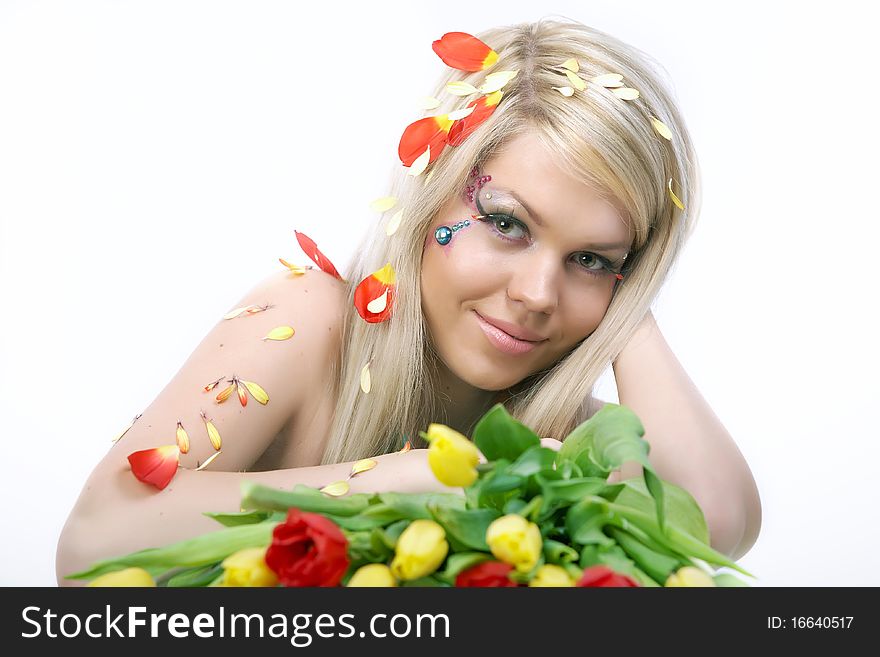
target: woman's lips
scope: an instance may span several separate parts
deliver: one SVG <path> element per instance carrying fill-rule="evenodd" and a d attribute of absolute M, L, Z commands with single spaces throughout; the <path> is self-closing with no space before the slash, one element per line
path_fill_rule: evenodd
<path fill-rule="evenodd" d="M 473 311 L 481 328 L 487 337 L 490 343 L 502 352 L 510 354 L 523 354 L 529 352 L 542 342 L 535 342 L 517 339 L 483 319 L 476 311 Z"/>

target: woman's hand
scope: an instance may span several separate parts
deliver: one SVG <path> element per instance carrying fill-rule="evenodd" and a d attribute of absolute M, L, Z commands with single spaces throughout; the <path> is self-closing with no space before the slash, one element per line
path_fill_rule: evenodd
<path fill-rule="evenodd" d="M 401 457 L 404 465 L 400 470 L 400 485 L 396 488 L 399 492 L 414 493 L 430 493 L 434 492 L 464 494 L 463 487 L 450 487 L 440 482 L 434 474 L 428 462 L 428 448 L 414 448 L 404 453 L 385 456 L 392 456 Z"/>

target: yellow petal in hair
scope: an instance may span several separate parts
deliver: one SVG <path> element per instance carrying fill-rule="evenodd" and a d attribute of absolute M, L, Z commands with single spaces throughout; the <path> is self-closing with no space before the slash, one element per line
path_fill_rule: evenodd
<path fill-rule="evenodd" d="M 579 70 L 579 64 L 575 58 L 570 58 L 561 64 L 562 67 L 576 74 Z"/>
<path fill-rule="evenodd" d="M 673 179 L 669 177 L 667 188 L 668 186 L 668 191 L 671 198 L 674 204 L 681 210 L 685 210 L 685 208 L 681 201 L 672 190 L 672 185 Z"/>
<path fill-rule="evenodd" d="M 176 434 L 177 444 L 179 448 L 181 453 L 186 454 L 189 450 L 190 442 L 187 433 L 183 427 L 181 422 L 178 419 Z"/>
<path fill-rule="evenodd" d="M 327 495 L 335 497 L 342 496 L 349 492 L 350 487 L 347 481 L 342 480 L 327 485 L 320 489 L 321 492 Z"/>
<path fill-rule="evenodd" d="M 370 364 L 369 362 L 365 364 L 361 371 L 360 378 L 360 386 L 362 390 L 365 394 L 369 394 L 371 390 L 371 378 L 369 366 Z"/>
<path fill-rule="evenodd" d="M 423 154 L 418 157 L 409 168 L 406 174 L 414 177 L 420 175 L 427 167 L 430 160 L 430 156 L 431 150 L 429 145 Z"/>
<path fill-rule="evenodd" d="M 555 90 L 559 91 L 563 96 L 570 97 L 574 94 L 574 90 L 571 86 L 564 86 L 562 87 L 551 87 Z"/>
<path fill-rule="evenodd" d="M 430 96 L 425 96 L 420 99 L 419 106 L 422 109 L 426 111 L 431 110 L 437 108 L 441 104 L 440 100 L 434 97 Z"/>
<path fill-rule="evenodd" d="M 576 74 L 570 71 L 566 70 L 565 72 L 568 79 L 573 87 L 578 90 L 583 91 L 586 87 L 586 82 Z"/>
<path fill-rule="evenodd" d="M 272 329 L 262 340 L 275 340 L 280 341 L 287 340 L 295 334 L 295 330 L 289 326 L 279 326 Z"/>
<path fill-rule="evenodd" d="M 393 215 L 391 219 L 386 226 L 385 231 L 387 236 L 392 236 L 396 232 L 400 225 L 402 218 L 403 214 L 403 210 L 401 209 Z"/>
<path fill-rule="evenodd" d="M 466 96 L 478 93 L 478 89 L 466 82 L 462 81 L 453 81 L 446 84 L 446 91 L 452 95 L 459 96 Z"/>
<path fill-rule="evenodd" d="M 258 402 L 264 405 L 268 403 L 269 399 L 268 395 L 262 387 L 255 383 L 250 381 L 241 380 L 241 382 Z"/>
<path fill-rule="evenodd" d="M 472 104 L 465 108 L 449 113 L 448 116 L 451 120 L 456 121 L 464 118 L 468 116 L 474 112 L 476 108 L 476 104 Z"/>
<path fill-rule="evenodd" d="M 626 100 L 633 100 L 638 99 L 640 95 L 639 91 L 633 88 L 625 87 L 617 89 L 613 89 L 612 92 L 614 94 L 619 98 Z"/>
<path fill-rule="evenodd" d="M 398 199 L 394 196 L 386 196 L 374 200 L 370 204 L 370 209 L 375 212 L 381 213 L 391 209 L 397 204 Z"/>
<path fill-rule="evenodd" d="M 479 87 L 479 91 L 484 94 L 489 94 L 502 89 L 509 82 L 517 76 L 519 70 L 506 70 L 497 72 L 487 75 L 483 84 Z"/>
<path fill-rule="evenodd" d="M 650 119 L 653 126 L 658 133 L 662 136 L 668 140 L 672 140 L 672 133 L 670 129 L 661 121 L 655 117 L 651 116 Z"/>
<path fill-rule="evenodd" d="M 608 88 L 614 88 L 624 86 L 622 81 L 623 77 L 621 74 L 613 73 L 607 73 L 609 74 L 604 74 L 591 78 L 592 83 Z"/>

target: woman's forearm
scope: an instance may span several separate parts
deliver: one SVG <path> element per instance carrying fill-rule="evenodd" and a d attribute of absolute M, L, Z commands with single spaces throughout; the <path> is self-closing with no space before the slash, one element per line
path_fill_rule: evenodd
<path fill-rule="evenodd" d="M 109 469 L 105 480 L 94 474 L 88 481 L 70 515 L 59 540 L 56 559 L 56 572 L 59 585 L 80 586 L 85 583 L 78 580 L 64 580 L 64 575 L 83 570 L 99 559 L 116 557 L 150 547 L 157 547 L 221 529 L 222 525 L 202 513 L 207 512 L 235 513 L 241 510 L 240 483 L 246 480 L 281 489 L 291 490 L 297 484 L 320 488 L 332 482 L 348 479 L 352 463 L 347 463 L 255 472 L 194 471 L 181 468 L 166 489 L 158 490 L 137 480 L 124 462 L 115 470 Z M 432 474 L 422 449 L 404 453 L 393 453 L 375 457 L 379 465 L 349 479 L 350 493 L 395 491 L 404 492 L 461 492 L 441 485 Z"/>
<path fill-rule="evenodd" d="M 645 430 L 644 438 L 650 445 L 650 461 L 660 477 L 685 489 L 693 495 L 705 513 L 710 532 L 712 547 L 734 558 L 742 556 L 755 541 L 761 523 L 761 507 L 757 488 L 748 466 L 734 441 L 691 380 L 663 337 L 650 311 L 637 331 L 613 364 L 620 403 L 632 409 L 641 420 Z M 641 466 L 630 462 L 621 472 L 622 479 L 641 475 Z"/>

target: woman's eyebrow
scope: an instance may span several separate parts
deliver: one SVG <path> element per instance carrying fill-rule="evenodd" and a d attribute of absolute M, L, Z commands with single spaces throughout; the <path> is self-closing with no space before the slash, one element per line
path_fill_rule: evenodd
<path fill-rule="evenodd" d="M 537 213 L 535 213 L 515 191 L 508 189 L 500 189 L 501 194 L 506 194 L 513 198 L 535 221 L 540 227 L 546 226 Z M 586 244 L 585 247 L 600 250 L 629 249 L 629 242 L 597 242 Z"/>

